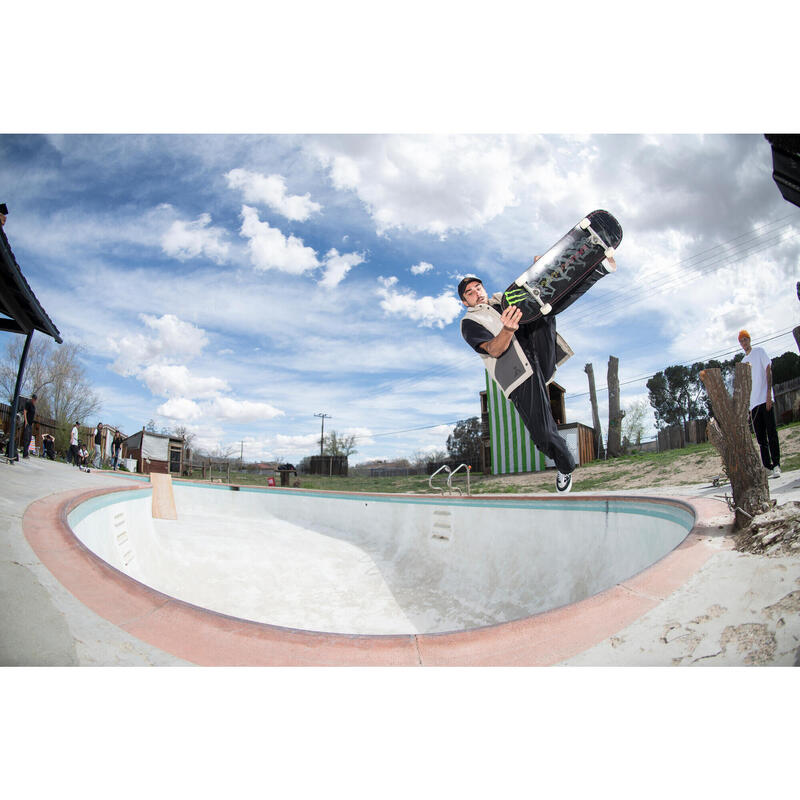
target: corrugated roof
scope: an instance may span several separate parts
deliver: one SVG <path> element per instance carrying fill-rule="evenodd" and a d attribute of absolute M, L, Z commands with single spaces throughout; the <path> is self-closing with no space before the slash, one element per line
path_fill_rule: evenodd
<path fill-rule="evenodd" d="M 0 313 L 8 319 L 0 318 L 0 330 L 26 334 L 33 330 L 37 330 L 53 338 L 59 343 L 63 341 L 57 328 L 42 307 L 21 271 L 2 226 L 0 226 Z"/>

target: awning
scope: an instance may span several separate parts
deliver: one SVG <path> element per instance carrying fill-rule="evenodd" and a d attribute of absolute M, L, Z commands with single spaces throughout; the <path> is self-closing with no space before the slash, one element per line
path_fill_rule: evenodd
<path fill-rule="evenodd" d="M 63 341 L 57 328 L 45 312 L 25 278 L 15 258 L 2 226 L 0 226 L 0 316 L 0 330 L 8 331 L 27 335 L 33 330 L 37 330 L 51 337 L 59 344 Z"/>

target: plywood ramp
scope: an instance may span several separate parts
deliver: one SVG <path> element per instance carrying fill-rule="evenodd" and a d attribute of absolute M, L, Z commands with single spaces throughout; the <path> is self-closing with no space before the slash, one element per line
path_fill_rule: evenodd
<path fill-rule="evenodd" d="M 166 474 L 150 473 L 150 481 L 152 485 L 152 517 L 158 519 L 177 520 L 177 515 L 174 497 L 171 475 Z"/>

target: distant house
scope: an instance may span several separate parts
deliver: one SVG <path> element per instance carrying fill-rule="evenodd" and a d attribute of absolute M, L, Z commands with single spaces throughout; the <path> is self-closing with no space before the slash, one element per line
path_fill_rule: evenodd
<path fill-rule="evenodd" d="M 156 473 L 180 475 L 183 471 L 184 441 L 181 437 L 176 437 L 164 434 L 159 434 L 144 429 L 128 437 L 124 442 L 128 458 L 135 459 L 137 463 L 137 472 L 144 474 Z"/>
<path fill-rule="evenodd" d="M 505 396 L 495 381 L 486 373 L 486 391 L 480 392 L 481 408 L 482 456 L 484 474 L 505 474 L 540 471 L 556 465 L 535 447 L 515 407 Z M 580 423 L 566 423 L 565 400 L 565 389 L 552 380 L 547 386 L 551 409 L 559 431 L 566 441 L 576 463 L 584 464 L 595 459 L 594 440 L 594 430 Z"/>
<path fill-rule="evenodd" d="M 254 472 L 258 475 L 273 475 L 279 466 L 278 462 L 259 462 L 252 464 L 246 466 L 246 471 L 250 472 Z"/>

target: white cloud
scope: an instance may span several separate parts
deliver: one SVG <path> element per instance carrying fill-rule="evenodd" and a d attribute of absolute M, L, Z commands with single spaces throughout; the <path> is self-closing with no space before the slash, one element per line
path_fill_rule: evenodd
<path fill-rule="evenodd" d="M 157 408 L 157 413 L 162 416 L 175 420 L 184 422 L 196 420 L 202 416 L 202 412 L 199 405 L 190 399 L 182 397 L 176 397 L 169 400 Z"/>
<path fill-rule="evenodd" d="M 393 276 L 387 279 L 382 278 L 378 281 L 384 286 L 376 291 L 383 298 L 380 303 L 381 308 L 388 313 L 407 317 L 418 322 L 425 327 L 437 327 L 442 328 L 449 324 L 463 312 L 463 306 L 451 292 L 445 291 L 436 297 L 430 296 L 417 297 L 415 292 L 410 290 L 400 291 L 393 288 L 397 283 L 397 278 Z"/>
<path fill-rule="evenodd" d="M 344 278 L 352 267 L 356 266 L 364 262 L 364 258 L 361 254 L 355 253 L 339 254 L 338 250 L 333 248 L 326 253 L 324 265 L 325 270 L 324 275 L 319 284 L 324 287 L 332 288 L 336 287 Z"/>
<path fill-rule="evenodd" d="M 193 324 L 185 322 L 170 313 L 160 317 L 144 314 L 138 317 L 149 328 L 155 332 L 154 337 L 139 333 L 108 338 L 109 349 L 117 356 L 112 368 L 118 373 L 126 376 L 136 374 L 144 365 L 158 362 L 190 360 L 200 354 L 208 341 L 204 331 Z"/>
<path fill-rule="evenodd" d="M 256 422 L 284 415 L 284 412 L 267 403 L 233 399 L 226 397 L 216 397 L 211 406 L 216 417 L 228 420 L 235 420 L 241 422 Z"/>
<path fill-rule="evenodd" d="M 194 221 L 175 220 L 163 235 L 161 239 L 161 246 L 165 253 L 182 261 L 201 256 L 206 256 L 219 265 L 227 261 L 229 245 L 221 240 L 226 234 L 222 228 L 210 227 L 211 217 L 208 213 L 203 213 Z"/>
<path fill-rule="evenodd" d="M 269 443 L 277 456 L 284 458 L 291 457 L 303 457 L 314 454 L 319 452 L 319 445 L 320 439 L 319 434 L 291 435 L 277 434 Z"/>
<path fill-rule="evenodd" d="M 420 263 L 411 267 L 410 270 L 414 275 L 418 275 L 426 273 L 433 269 L 433 264 L 423 261 L 420 262 Z"/>
<path fill-rule="evenodd" d="M 264 271 L 274 269 L 296 275 L 302 274 L 319 266 L 315 251 L 311 248 L 304 246 L 302 240 L 291 235 L 286 238 L 278 229 L 271 227 L 269 223 L 260 221 L 256 209 L 248 206 L 242 206 L 243 223 L 241 229 L 241 235 L 249 240 L 248 245 L 252 264 L 258 270 Z"/>
<path fill-rule="evenodd" d="M 352 136 L 316 138 L 309 146 L 313 154 L 329 169 L 331 180 L 337 189 L 354 191 L 368 210 L 381 234 L 393 228 L 404 228 L 443 236 L 453 230 L 469 230 L 483 225 L 517 202 L 514 185 L 520 168 L 516 154 L 505 138 L 481 136 Z"/>
<path fill-rule="evenodd" d="M 215 377 L 196 377 L 191 375 L 187 367 L 182 365 L 151 364 L 139 375 L 153 394 L 174 397 L 182 397 L 188 395 L 201 398 L 214 396 L 229 389 L 227 382 Z"/>
<path fill-rule="evenodd" d="M 288 219 L 296 221 L 306 221 L 312 214 L 320 212 L 322 206 L 318 203 L 312 201 L 308 193 L 302 196 L 296 195 L 287 195 L 285 179 L 281 175 L 272 174 L 267 176 L 242 169 L 234 169 L 225 174 L 229 187 L 242 190 L 244 198 L 248 203 L 265 204 Z"/>

